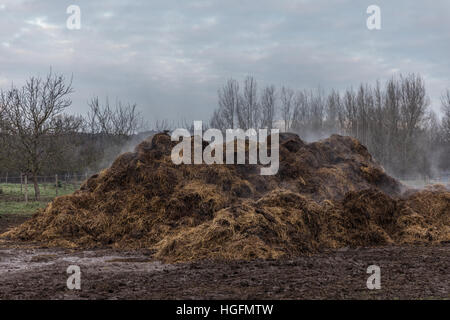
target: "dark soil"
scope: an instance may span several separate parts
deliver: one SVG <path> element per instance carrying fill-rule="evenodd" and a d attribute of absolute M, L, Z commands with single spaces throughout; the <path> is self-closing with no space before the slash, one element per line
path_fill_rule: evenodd
<path fill-rule="evenodd" d="M 162 264 L 152 260 L 143 252 L 118 252 L 110 250 L 71 252 L 66 250 L 30 249 L 0 249 L 0 299 L 450 299 L 450 245 L 443 245 L 435 247 L 391 247 L 350 249 L 287 260 L 242 262 L 234 261 L 223 263 L 206 261 L 184 264 Z M 81 269 L 81 291 L 71 291 L 65 286 L 68 276 L 66 272 L 68 265 L 79 265 Z M 367 290 L 366 281 L 369 276 L 366 272 L 368 265 L 377 264 L 381 269 L 381 290 Z"/>
<path fill-rule="evenodd" d="M 129 252 L 111 250 L 77 251 L 58 249 L 25 249 L 21 243 L 0 243 L 0 299 L 450 299 L 450 244 L 444 243 L 438 246 L 420 246 L 347 249 L 288 260 L 259 261 L 247 262 L 237 261 L 219 262 L 205 261 L 182 264 L 165 264 L 152 260 L 152 252 L 144 250 Z M 81 269 L 81 291 L 71 291 L 65 286 L 68 276 L 66 272 L 68 265 L 78 265 Z M 374 264 L 381 268 L 381 290 L 368 290 L 365 283 L 370 275 L 366 273 L 367 267 Z M 9 215 L 0 217 L 0 230 L 4 231 L 13 226 L 23 222 L 28 217 Z"/>

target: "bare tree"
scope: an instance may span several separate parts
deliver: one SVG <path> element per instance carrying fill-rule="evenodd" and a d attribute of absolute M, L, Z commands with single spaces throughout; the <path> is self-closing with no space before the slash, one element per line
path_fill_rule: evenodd
<path fill-rule="evenodd" d="M 361 84 L 359 88 L 358 93 L 356 97 L 356 102 L 358 107 L 357 112 L 357 131 L 358 133 L 356 137 L 365 145 L 367 145 L 369 132 L 370 128 L 369 129 L 370 118 L 369 120 L 370 112 L 373 108 L 373 98 L 372 94 L 371 89 L 368 85 Z"/>
<path fill-rule="evenodd" d="M 229 79 L 226 84 L 223 88 L 219 89 L 218 94 L 218 98 L 219 108 L 213 116 L 211 123 L 211 127 L 223 130 L 230 128 L 235 128 L 235 123 L 236 113 L 240 103 L 239 85 L 237 81 L 232 79 Z"/>
<path fill-rule="evenodd" d="M 245 130 L 252 128 L 259 128 L 259 123 L 260 118 L 259 105 L 257 95 L 257 82 L 253 77 L 249 76 L 244 80 L 244 89 L 237 108 L 237 114 L 239 127 Z"/>
<path fill-rule="evenodd" d="M 400 97 L 400 117 L 402 125 L 401 127 L 400 144 L 401 145 L 400 154 L 401 158 L 399 162 L 402 163 L 409 163 L 423 160 L 423 159 L 417 149 L 421 147 L 421 144 L 417 143 L 422 134 L 422 128 L 429 103 L 429 100 L 427 96 L 424 82 L 422 78 L 413 74 L 404 77 L 400 75 L 399 85 Z M 403 175 L 407 174 L 407 170 L 404 165 L 401 169 L 404 172 Z"/>
<path fill-rule="evenodd" d="M 303 90 L 297 92 L 295 96 L 294 105 L 294 109 L 292 113 L 291 125 L 291 129 L 295 132 L 299 134 L 303 137 L 306 137 L 311 130 L 310 125 L 310 117 L 311 113 L 309 101 L 309 95 L 307 91 Z"/>
<path fill-rule="evenodd" d="M 347 134 L 354 136 L 357 136 L 358 132 L 357 131 L 357 106 L 355 94 L 353 90 L 354 89 L 348 89 L 345 93 L 343 99 L 344 109 L 346 121 L 346 130 Z"/>
<path fill-rule="evenodd" d="M 319 86 L 315 91 L 311 91 L 310 104 L 311 102 L 311 120 L 312 130 L 316 132 L 320 135 L 324 134 L 323 133 L 323 123 L 325 116 L 324 117 L 325 107 L 325 103 L 324 94 L 323 90 Z"/>
<path fill-rule="evenodd" d="M 261 123 L 261 127 L 269 129 L 272 129 L 275 118 L 276 104 L 276 91 L 275 86 L 271 85 L 266 87 L 262 92 L 260 101 L 261 105 L 261 110 L 262 116 Z"/>
<path fill-rule="evenodd" d="M 7 168 L 9 165 L 10 159 L 8 156 L 8 149 L 7 140 L 8 142 L 7 136 L 8 138 L 7 129 L 6 107 L 0 100 L 0 145 L 2 146 L 0 149 L 0 167 Z"/>
<path fill-rule="evenodd" d="M 371 111 L 371 117 L 369 135 L 368 146 L 370 146 L 372 151 L 377 157 L 380 162 L 385 163 L 386 155 L 387 144 L 385 116 L 386 114 L 384 106 L 384 93 L 381 88 L 380 82 L 378 80 L 375 87 L 373 91 L 373 108 Z"/>
<path fill-rule="evenodd" d="M 114 108 L 110 106 L 108 97 L 103 105 L 100 105 L 98 97 L 94 97 L 88 104 L 90 108 L 87 121 L 91 133 L 99 133 L 116 136 L 127 137 L 138 132 L 138 130 L 142 129 L 144 125 L 142 121 L 142 117 L 135 104 L 123 103 L 117 99 Z"/>
<path fill-rule="evenodd" d="M 158 132 L 166 132 L 171 130 L 175 127 L 172 125 L 171 125 L 167 119 L 162 119 L 164 120 L 156 120 L 155 125 L 155 130 Z M 185 123 L 183 124 L 184 128 L 189 128 L 191 127 L 186 125 L 188 124 L 184 121 Z"/>
<path fill-rule="evenodd" d="M 442 94 L 441 100 L 442 106 L 442 110 L 444 114 L 442 121 L 442 126 L 444 137 L 445 142 L 450 145 L 450 92 L 449 88 L 443 96 Z"/>
<path fill-rule="evenodd" d="M 283 86 L 281 89 L 280 97 L 281 103 L 281 111 L 282 119 L 284 122 L 284 128 L 286 132 L 290 129 L 292 113 L 294 108 L 294 91 L 291 89 Z"/>
<path fill-rule="evenodd" d="M 429 98 L 427 97 L 425 85 L 423 80 L 420 76 L 416 76 L 414 73 L 405 77 L 401 76 L 401 111 L 403 120 L 407 133 L 408 138 L 412 138 L 416 130 L 424 119 L 429 103 Z"/>
<path fill-rule="evenodd" d="M 333 90 L 328 96 L 326 103 L 326 111 L 325 124 L 325 128 L 328 133 L 335 133 L 339 131 L 339 125 L 342 118 L 342 112 L 341 108 L 342 106 L 340 96 L 338 92 Z"/>
<path fill-rule="evenodd" d="M 227 125 L 222 113 L 220 109 L 216 109 L 218 110 L 214 110 L 213 114 L 210 120 L 210 127 L 213 128 L 217 129 L 224 130 L 227 128 Z"/>
<path fill-rule="evenodd" d="M 10 90 L 1 92 L 0 97 L 1 105 L 3 106 L 7 125 L 3 129 L 8 138 L 10 150 L 15 154 L 18 166 L 32 176 L 36 200 L 40 199 L 40 192 L 37 177 L 44 164 L 62 150 L 55 146 L 54 138 L 62 135 L 67 132 L 76 131 L 81 125 L 80 118 L 64 116 L 62 112 L 73 103 L 69 97 L 72 92 L 72 80 L 67 81 L 63 75 L 54 75 L 51 71 L 45 78 L 31 77 L 21 89 L 13 86 Z"/>

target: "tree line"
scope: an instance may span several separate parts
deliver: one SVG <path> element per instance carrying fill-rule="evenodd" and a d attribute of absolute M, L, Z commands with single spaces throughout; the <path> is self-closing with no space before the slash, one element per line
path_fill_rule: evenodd
<path fill-rule="evenodd" d="M 334 133 L 353 136 L 361 141 L 388 172 L 400 178 L 415 177 L 430 177 L 441 171 L 450 170 L 450 90 L 445 91 L 441 99 L 443 115 L 440 119 L 430 108 L 430 100 L 426 92 L 424 80 L 420 75 L 394 76 L 382 84 L 378 81 L 375 85 L 362 84 L 356 89 L 351 88 L 342 92 L 331 90 L 327 92 L 321 88 L 295 90 L 286 86 L 279 88 L 269 85 L 259 89 L 256 79 L 249 76 L 241 83 L 233 79 L 228 80 L 218 91 L 218 106 L 213 112 L 208 126 L 224 130 L 230 128 L 269 128 L 278 127 L 285 131 L 295 132 L 308 141 L 324 138 Z M 136 105 L 116 100 L 111 104 L 107 97 L 103 102 L 97 96 L 88 101 L 89 111 L 85 116 L 70 114 L 66 111 L 72 104 L 71 96 L 73 92 L 72 79 L 50 71 L 45 77 L 30 77 L 23 86 L 12 85 L 7 89 L 0 90 L 0 175 L 26 175 L 34 186 L 36 198 L 40 195 L 37 176 L 41 175 L 94 173 L 106 167 L 122 152 L 129 151 L 143 139 L 155 132 L 169 130 L 178 127 L 190 128 L 190 124 L 185 121 L 176 125 L 166 120 L 156 122 L 155 130 L 150 131 Z"/>
<path fill-rule="evenodd" d="M 295 132 L 308 141 L 324 138 L 333 133 L 355 137 L 367 147 L 376 160 L 380 162 L 388 172 L 399 178 L 428 178 L 450 169 L 450 89 L 443 94 L 441 100 L 443 115 L 442 120 L 430 109 L 430 99 L 426 91 L 424 80 L 420 75 L 408 74 L 393 77 L 383 83 L 377 81 L 374 85 L 360 84 L 356 89 L 350 88 L 342 92 L 333 89 L 327 92 L 320 88 L 295 90 L 285 86 L 278 88 L 271 84 L 258 90 L 257 81 L 250 75 L 241 83 L 231 78 L 218 91 L 218 105 L 210 120 L 210 126 L 224 130 L 228 128 L 271 128 L 275 125 L 284 131 Z"/>

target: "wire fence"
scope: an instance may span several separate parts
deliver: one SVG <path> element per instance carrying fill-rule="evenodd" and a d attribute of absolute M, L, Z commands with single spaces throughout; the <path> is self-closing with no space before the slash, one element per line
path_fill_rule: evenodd
<path fill-rule="evenodd" d="M 73 192 L 78 189 L 83 182 L 88 179 L 88 174 L 71 174 L 60 174 L 36 176 L 37 185 L 40 195 L 40 200 L 43 201 L 50 200 L 57 196 L 68 194 Z M 0 177 L 0 201 L 23 201 L 27 202 L 36 199 L 34 180 L 31 176 L 23 175 L 4 175 Z"/>
<path fill-rule="evenodd" d="M 44 184 L 53 183 L 57 181 L 61 182 L 70 183 L 80 183 L 86 180 L 90 176 L 87 174 L 71 174 L 66 174 L 43 175 L 35 176 L 39 184 Z M 18 184 L 23 183 L 25 178 L 25 174 L 23 175 L 4 175 L 0 176 L 0 184 Z M 32 176 L 28 175 L 28 182 L 32 184 Z"/>

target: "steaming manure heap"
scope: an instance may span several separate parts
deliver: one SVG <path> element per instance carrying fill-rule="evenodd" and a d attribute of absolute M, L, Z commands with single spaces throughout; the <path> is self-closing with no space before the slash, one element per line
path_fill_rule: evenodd
<path fill-rule="evenodd" d="M 46 246 L 81 248 L 110 247 L 124 249 L 148 248 L 154 252 L 154 257 L 167 262 L 178 262 L 202 259 L 234 259 L 279 258 L 319 252 L 325 249 L 349 246 L 371 246 L 391 244 L 429 244 L 450 241 L 450 191 L 441 185 L 421 190 L 408 190 L 385 172 L 373 159 L 365 147 L 353 138 L 334 135 L 327 139 L 307 144 L 294 134 L 280 134 L 280 166 L 278 174 L 271 176 L 260 176 L 260 165 L 174 165 L 169 154 L 175 144 L 167 134 L 158 134 L 138 145 L 133 153 L 126 153 L 118 157 L 111 167 L 86 180 L 80 190 L 71 195 L 59 197 L 25 223 L 1 235 L 5 239 L 28 242 L 38 242 Z"/>

